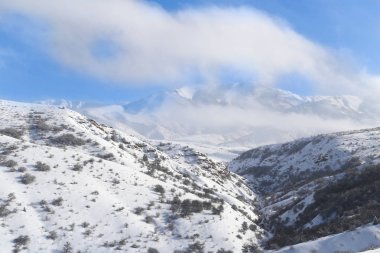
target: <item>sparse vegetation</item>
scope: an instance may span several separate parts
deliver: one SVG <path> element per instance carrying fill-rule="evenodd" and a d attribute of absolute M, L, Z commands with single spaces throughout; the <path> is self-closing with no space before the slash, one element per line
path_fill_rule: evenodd
<path fill-rule="evenodd" d="M 188 247 L 184 250 L 175 250 L 174 253 L 204 253 L 204 244 L 203 244 L 199 242 L 195 242 L 195 243 L 188 245 Z"/>
<path fill-rule="evenodd" d="M 231 250 L 226 250 L 223 248 L 220 249 L 216 252 L 219 253 L 233 253 L 233 251 Z"/>
<path fill-rule="evenodd" d="M 19 251 L 23 250 L 27 249 L 27 245 L 28 245 L 30 241 L 30 237 L 27 235 L 21 235 L 19 236 L 13 240 L 14 245 L 14 249 L 13 252 L 21 252 Z"/>
<path fill-rule="evenodd" d="M 35 167 L 37 171 L 49 171 L 51 170 L 50 166 L 46 164 L 39 161 L 38 161 L 34 167 Z"/>
<path fill-rule="evenodd" d="M 2 166 L 12 168 L 17 166 L 17 162 L 13 160 L 8 160 L 0 162 L 0 166 Z"/>
<path fill-rule="evenodd" d="M 70 242 L 66 242 L 64 245 L 62 252 L 65 253 L 73 253 L 73 249 Z"/>
<path fill-rule="evenodd" d="M 28 173 L 26 173 L 20 177 L 20 182 L 24 184 L 30 184 L 34 182 L 36 178 L 36 177 Z"/>
<path fill-rule="evenodd" d="M 258 245 L 255 244 L 251 242 L 249 243 L 247 243 L 243 245 L 242 249 L 242 253 L 261 253 L 263 252 Z"/>
<path fill-rule="evenodd" d="M 159 253 L 159 251 L 157 249 L 153 248 L 148 248 L 147 253 Z"/>
<path fill-rule="evenodd" d="M 23 136 L 24 132 L 23 130 L 19 130 L 12 128 L 6 128 L 4 129 L 0 129 L 0 134 L 4 135 L 18 139 L 19 139 Z"/>
<path fill-rule="evenodd" d="M 134 209 L 134 213 L 137 215 L 141 215 L 143 213 L 144 209 L 145 208 L 139 207 L 138 207 Z"/>
<path fill-rule="evenodd" d="M 19 167 L 17 171 L 21 173 L 25 172 L 27 169 L 24 167 Z"/>
<path fill-rule="evenodd" d="M 179 213 L 181 217 L 186 217 L 192 214 L 193 213 L 198 213 L 203 211 L 203 202 L 202 202 L 198 200 L 194 200 L 186 199 L 182 201 L 177 197 L 175 197 L 171 202 L 171 208 L 172 212 L 177 213 Z"/>
<path fill-rule="evenodd" d="M 161 186 L 163 185 L 157 185 L 154 187 L 154 191 L 158 193 L 163 194 L 165 193 L 165 189 Z"/>
<path fill-rule="evenodd" d="M 51 203 L 52 205 L 57 206 L 62 206 L 63 200 L 63 199 L 64 198 L 60 197 L 56 199 L 54 199 Z"/>
<path fill-rule="evenodd" d="M 75 164 L 72 168 L 73 171 L 82 171 L 83 169 L 83 165 L 82 165 L 78 163 L 79 164 Z"/>
<path fill-rule="evenodd" d="M 56 232 L 54 231 L 50 231 L 48 235 L 46 237 L 47 239 L 56 240 L 58 236 Z"/>
<path fill-rule="evenodd" d="M 380 212 L 380 204 L 378 196 L 378 192 L 380 192 L 380 165 L 376 165 L 362 170 L 353 170 L 345 175 L 341 180 L 316 191 L 314 195 L 314 202 L 305 208 L 305 209 L 299 216 L 294 226 L 286 226 L 281 223 L 275 223 L 276 231 L 273 238 L 268 241 L 269 248 L 276 248 L 288 245 L 291 245 L 321 237 L 353 229 L 365 224 L 371 223 L 376 215 Z M 304 225 L 309 222 L 319 214 L 324 222 L 311 228 L 304 229 Z"/>
<path fill-rule="evenodd" d="M 108 153 L 104 154 L 99 154 L 96 156 L 102 159 L 111 161 L 115 159 L 114 154 L 112 153 Z"/>
<path fill-rule="evenodd" d="M 72 134 L 63 134 L 59 136 L 51 139 L 52 143 L 56 145 L 67 146 L 80 146 L 85 144 L 86 143 L 85 140 L 76 137 Z"/>
<path fill-rule="evenodd" d="M 0 205 L 0 217 L 5 217 L 13 213 L 16 213 L 17 211 L 16 209 L 12 210 L 9 209 L 9 206 L 10 204 L 15 198 L 13 194 L 9 194 L 8 197 L 8 199 L 4 201 Z"/>

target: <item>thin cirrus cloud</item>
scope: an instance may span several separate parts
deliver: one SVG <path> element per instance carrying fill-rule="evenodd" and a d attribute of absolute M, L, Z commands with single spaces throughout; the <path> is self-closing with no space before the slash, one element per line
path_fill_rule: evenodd
<path fill-rule="evenodd" d="M 45 34 L 49 45 L 47 49 L 59 62 L 76 70 L 90 73 L 100 77 L 142 84 L 158 82 L 172 84 L 180 82 L 191 82 L 195 76 L 206 82 L 219 81 L 218 77 L 223 69 L 236 69 L 256 82 L 273 85 L 282 76 L 292 74 L 302 75 L 312 80 L 321 89 L 332 89 L 349 92 L 357 92 L 364 85 L 372 88 L 379 80 L 365 71 L 354 70 L 332 51 L 307 39 L 293 30 L 286 22 L 249 7 L 239 7 L 233 8 L 221 7 L 191 8 L 170 12 L 144 1 L 126 0 L 81 0 L 69 1 L 47 0 L 0 0 L 0 12 L 21 14 L 29 18 L 38 20 L 47 24 Z"/>

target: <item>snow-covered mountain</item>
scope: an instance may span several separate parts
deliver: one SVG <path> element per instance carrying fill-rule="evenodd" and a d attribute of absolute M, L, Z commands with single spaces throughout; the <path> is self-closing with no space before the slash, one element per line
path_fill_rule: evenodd
<path fill-rule="evenodd" d="M 210 155 L 223 160 L 227 160 L 236 157 L 237 153 L 256 146 L 293 140 L 297 138 L 323 133 L 372 127 L 378 124 L 376 113 L 367 108 L 366 102 L 355 96 L 300 96 L 284 90 L 266 87 L 254 87 L 237 84 L 231 85 L 196 88 L 183 88 L 172 91 L 161 92 L 139 100 L 122 105 L 86 108 L 82 112 L 98 120 L 122 129 L 132 129 L 148 139 L 167 140 L 187 144 L 202 149 Z"/>
<path fill-rule="evenodd" d="M 0 252 L 174 252 L 225 252 L 229 250 L 239 253 L 242 248 L 255 248 L 264 232 L 257 224 L 256 195 L 246 187 L 239 176 L 229 172 L 224 164 L 212 161 L 207 156 L 188 147 L 164 142 L 155 144 L 145 139 L 108 127 L 68 109 L 52 106 L 0 101 L 0 214 L 1 218 L 0 235 Z"/>
<path fill-rule="evenodd" d="M 314 114 L 323 117 L 331 116 L 338 117 L 358 118 L 363 113 L 361 107 L 363 103 L 360 98 L 353 96 L 300 96 L 285 90 L 267 87 L 251 87 L 238 84 L 229 85 L 201 88 L 198 89 L 185 87 L 171 91 L 161 92 L 128 104 L 124 105 L 125 111 L 132 114 L 143 113 L 141 112 L 150 113 L 156 111 L 166 104 L 183 105 L 216 105 L 238 107 L 245 109 L 252 109 L 260 105 L 265 108 L 274 110 L 279 112 L 298 113 L 305 113 Z"/>
<path fill-rule="evenodd" d="M 267 243 L 267 247 L 274 249 L 323 237 L 319 242 L 311 242 L 281 250 L 280 252 L 308 252 L 313 249 L 317 252 L 355 252 L 380 247 L 380 226 L 371 226 L 378 223 L 377 219 L 380 215 L 380 128 L 362 130 L 323 135 L 306 138 L 283 144 L 265 146 L 249 150 L 230 162 L 229 169 L 244 177 L 249 186 L 258 194 L 261 201 L 261 212 L 264 218 L 261 224 L 274 235 Z M 352 230 L 357 228 L 370 234 L 361 239 L 360 232 L 330 237 L 325 237 L 330 235 Z M 346 237 L 354 238 L 347 241 Z M 370 226 L 368 229 L 361 226 Z"/>
<path fill-rule="evenodd" d="M 0 101 L 0 216 L 2 220 L 0 246 L 2 252 L 162 252 L 200 253 L 205 252 L 261 252 L 261 247 L 267 247 L 264 252 L 275 253 L 322 252 L 326 253 L 363 251 L 374 252 L 380 247 L 380 226 L 375 218 L 380 216 L 380 128 L 337 133 L 305 138 L 287 143 L 261 147 L 245 152 L 228 164 L 217 162 L 193 148 L 176 143 L 151 141 L 128 129 L 121 131 L 97 122 L 69 109 L 59 106 L 30 104 L 5 101 Z"/>

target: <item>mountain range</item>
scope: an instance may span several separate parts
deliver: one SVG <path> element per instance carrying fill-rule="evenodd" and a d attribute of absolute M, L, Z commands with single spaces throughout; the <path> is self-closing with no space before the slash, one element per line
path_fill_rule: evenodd
<path fill-rule="evenodd" d="M 369 103 L 356 96 L 301 96 L 284 90 L 268 87 L 233 84 L 234 85 L 215 86 L 196 88 L 185 87 L 174 90 L 154 94 L 148 97 L 122 104 L 108 105 L 93 105 L 82 103 L 80 107 L 72 107 L 80 112 L 101 122 L 126 131 L 131 131 L 148 139 L 160 141 L 164 140 L 179 143 L 184 143 L 198 149 L 216 159 L 223 161 L 227 161 L 235 157 L 240 153 L 250 148 L 268 144 L 289 141 L 302 137 L 324 133 L 374 127 L 378 124 L 377 112 Z"/>

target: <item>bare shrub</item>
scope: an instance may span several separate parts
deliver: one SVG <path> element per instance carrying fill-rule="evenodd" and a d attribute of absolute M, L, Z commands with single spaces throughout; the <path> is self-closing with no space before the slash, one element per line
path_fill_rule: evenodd
<path fill-rule="evenodd" d="M 14 245 L 14 249 L 13 252 L 19 252 L 24 249 L 27 249 L 27 246 L 30 241 L 30 240 L 29 236 L 25 235 L 21 235 L 19 236 L 13 240 Z"/>
<path fill-rule="evenodd" d="M 2 162 L 1 161 L 0 166 L 1 166 L 13 168 L 13 167 L 17 166 L 17 162 L 13 160 L 7 160 Z"/>
<path fill-rule="evenodd" d="M 22 173 L 26 171 L 27 169 L 24 167 L 19 167 L 17 171 Z"/>
<path fill-rule="evenodd" d="M 63 200 L 63 199 L 64 198 L 60 197 L 56 199 L 54 199 L 51 203 L 52 205 L 57 206 L 62 206 Z"/>
<path fill-rule="evenodd" d="M 19 139 L 23 136 L 24 132 L 24 131 L 11 128 L 0 129 L 0 134 L 1 134 L 11 137 L 18 139 Z"/>
<path fill-rule="evenodd" d="M 138 207 L 134 209 L 134 213 L 137 215 L 141 215 L 144 210 L 144 208 L 140 207 Z"/>
<path fill-rule="evenodd" d="M 102 159 L 111 161 L 115 159 L 113 158 L 115 158 L 113 153 L 109 153 L 105 154 L 99 154 L 96 156 Z"/>
<path fill-rule="evenodd" d="M 72 134 L 63 134 L 59 136 L 51 139 L 52 143 L 57 145 L 68 146 L 80 146 L 85 144 L 85 141 L 82 139 L 76 137 Z"/>
<path fill-rule="evenodd" d="M 28 173 L 25 174 L 20 177 L 20 182 L 24 184 L 30 184 L 34 182 L 36 178 L 36 177 Z"/>
<path fill-rule="evenodd" d="M 83 170 L 83 166 L 82 165 L 78 163 L 79 164 L 75 164 L 72 169 L 74 171 L 82 171 Z"/>
<path fill-rule="evenodd" d="M 226 250 L 223 248 L 220 249 L 216 252 L 219 253 L 233 253 L 233 251 L 231 250 Z"/>
<path fill-rule="evenodd" d="M 148 248 L 148 249 L 147 253 L 159 253 L 159 251 L 157 249 L 153 248 Z"/>
<path fill-rule="evenodd" d="M 154 188 L 154 191 L 158 193 L 163 194 L 165 193 L 165 189 L 160 185 L 156 185 Z"/>
<path fill-rule="evenodd" d="M 48 235 L 46 237 L 47 239 L 56 240 L 58 236 L 56 232 L 54 231 L 50 231 Z"/>
<path fill-rule="evenodd" d="M 37 171 L 50 171 L 50 169 L 51 169 L 49 165 L 46 164 L 39 161 L 38 161 L 34 167 L 35 167 Z"/>
<path fill-rule="evenodd" d="M 65 253 L 73 253 L 73 249 L 70 243 L 68 242 L 67 241 L 64 245 L 62 252 Z"/>

